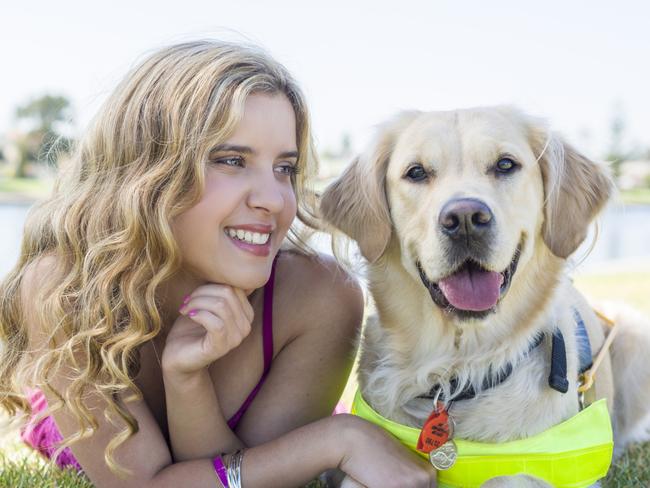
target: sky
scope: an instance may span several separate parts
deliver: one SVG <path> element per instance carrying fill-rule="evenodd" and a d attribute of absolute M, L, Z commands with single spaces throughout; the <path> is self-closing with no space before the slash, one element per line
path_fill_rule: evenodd
<path fill-rule="evenodd" d="M 0 135 L 12 131 L 16 107 L 44 93 L 67 95 L 74 104 L 75 131 L 79 133 L 127 70 L 153 50 L 176 42 L 209 37 L 258 43 L 289 68 L 305 91 L 310 106 L 319 150 L 337 150 L 343 134 L 350 134 L 354 150 L 360 150 L 376 125 L 401 109 L 442 110 L 480 105 L 513 104 L 532 114 L 541 116 L 581 149 L 594 157 L 602 157 L 611 143 L 610 125 L 617 114 L 625 120 L 625 145 L 650 148 L 650 3 L 643 0 L 501 1 L 356 1 L 352 0 L 300 1 L 114 0 L 110 2 L 21 0 L 4 3 L 0 8 Z"/>

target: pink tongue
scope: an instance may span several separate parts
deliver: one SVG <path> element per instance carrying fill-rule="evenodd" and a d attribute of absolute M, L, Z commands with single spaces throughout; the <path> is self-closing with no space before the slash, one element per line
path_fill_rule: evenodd
<path fill-rule="evenodd" d="M 482 311 L 492 308 L 497 302 L 499 297 L 501 285 L 503 281 L 503 277 L 500 273 L 484 271 L 476 269 L 470 269 L 466 268 L 440 281 L 438 284 L 444 295 L 451 305 L 461 310 Z"/>

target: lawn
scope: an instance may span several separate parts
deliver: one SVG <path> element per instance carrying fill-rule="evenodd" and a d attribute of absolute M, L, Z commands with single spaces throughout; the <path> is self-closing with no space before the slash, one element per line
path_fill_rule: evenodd
<path fill-rule="evenodd" d="M 90 488 L 91 484 L 84 478 L 79 476 L 73 471 L 51 470 L 40 457 L 22 444 L 14 427 L 6 427 L 2 438 L 2 418 L 0 418 L 0 488 L 28 488 L 37 487 Z M 575 282 L 577 287 L 589 297 L 596 300 L 605 299 L 621 299 L 650 315 L 650 272 L 626 272 L 617 274 L 583 275 L 576 277 Z M 602 483 L 603 488 L 638 488 L 650 486 L 650 443 L 632 446 L 626 454 L 616 461 L 612 467 L 608 476 Z M 351 381 L 346 388 L 344 399 L 349 404 L 354 390 L 355 382 Z M 312 483 L 309 488 L 318 488 L 318 483 Z"/>
<path fill-rule="evenodd" d="M 627 204 L 650 204 L 650 188 L 637 188 L 629 190 L 622 191 L 620 195 L 622 201 Z"/>
<path fill-rule="evenodd" d="M 33 201 L 46 197 L 52 189 L 53 183 L 53 179 L 35 178 L 16 178 L 4 175 L 0 173 L 0 201 L 18 201 L 22 200 Z"/>
<path fill-rule="evenodd" d="M 50 188 L 50 184 L 44 180 L 31 178 L 0 178 L 0 192 L 9 193 L 29 193 L 38 195 L 48 191 Z"/>

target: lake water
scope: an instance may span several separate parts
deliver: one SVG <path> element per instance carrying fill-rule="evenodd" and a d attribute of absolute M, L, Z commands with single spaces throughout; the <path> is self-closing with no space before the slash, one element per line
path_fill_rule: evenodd
<path fill-rule="evenodd" d="M 598 238 L 594 249 L 579 266 L 579 270 L 588 271 L 599 269 L 605 269 L 613 264 L 623 264 L 628 268 L 634 269 L 641 262 L 647 264 L 650 260 L 650 206 L 636 205 L 625 206 L 618 204 L 609 207 L 599 218 L 600 225 Z M 24 221 L 29 209 L 27 205 L 0 205 L 0 277 L 8 272 L 17 260 Z M 576 256 L 581 257 L 585 254 L 590 238 L 586 243 L 576 252 Z"/>

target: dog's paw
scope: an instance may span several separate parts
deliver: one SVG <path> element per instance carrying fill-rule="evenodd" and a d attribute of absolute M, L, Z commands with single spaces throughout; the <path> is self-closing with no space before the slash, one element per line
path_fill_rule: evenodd
<path fill-rule="evenodd" d="M 549 484 L 547 482 L 531 476 L 525 475 L 517 475 L 515 476 L 502 476 L 490 479 L 481 485 L 481 488 L 554 488 Z"/>

